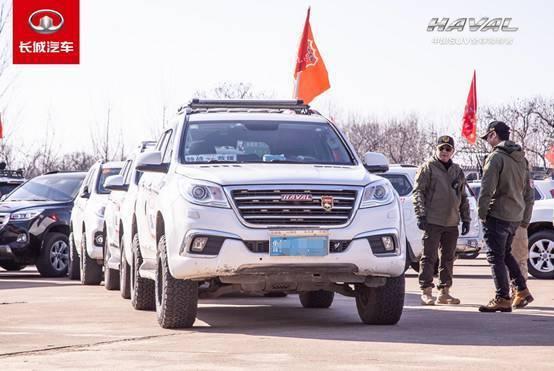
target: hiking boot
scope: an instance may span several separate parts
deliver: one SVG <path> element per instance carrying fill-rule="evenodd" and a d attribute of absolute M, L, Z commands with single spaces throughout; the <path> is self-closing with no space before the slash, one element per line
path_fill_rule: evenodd
<path fill-rule="evenodd" d="M 435 303 L 435 299 L 432 295 L 432 289 L 431 287 L 427 287 L 429 288 L 422 289 L 421 302 L 422 305 L 434 305 Z"/>
<path fill-rule="evenodd" d="M 516 294 L 513 298 L 512 305 L 513 308 L 520 309 L 525 307 L 530 303 L 534 301 L 533 297 L 530 293 L 528 289 L 524 289 L 526 290 L 518 291 Z"/>
<path fill-rule="evenodd" d="M 479 309 L 480 312 L 498 312 L 496 311 L 505 312 L 511 312 L 512 310 L 511 303 L 511 299 L 507 298 L 496 297 L 491 300 L 487 305 L 480 306 Z"/>
<path fill-rule="evenodd" d="M 436 303 L 439 304 L 460 304 L 460 300 L 459 299 L 454 297 L 449 294 L 449 287 L 444 287 L 440 289 L 440 295 L 439 295 Z"/>

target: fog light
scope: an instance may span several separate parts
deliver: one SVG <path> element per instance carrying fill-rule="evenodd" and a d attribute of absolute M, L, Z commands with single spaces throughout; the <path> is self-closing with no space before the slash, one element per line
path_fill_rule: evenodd
<path fill-rule="evenodd" d="M 192 252 L 202 252 L 206 246 L 208 241 L 208 237 L 195 237 L 193 241 L 190 248 Z"/>
<path fill-rule="evenodd" d="M 103 246 L 104 242 L 104 238 L 102 234 L 97 234 L 95 237 L 95 244 L 98 246 Z"/>
<path fill-rule="evenodd" d="M 395 249 L 394 239 L 390 236 L 383 236 L 381 238 L 385 251 L 394 251 Z"/>
<path fill-rule="evenodd" d="M 28 241 L 27 234 L 23 233 L 22 233 L 18 235 L 16 239 L 16 242 L 21 243 L 26 243 Z"/>

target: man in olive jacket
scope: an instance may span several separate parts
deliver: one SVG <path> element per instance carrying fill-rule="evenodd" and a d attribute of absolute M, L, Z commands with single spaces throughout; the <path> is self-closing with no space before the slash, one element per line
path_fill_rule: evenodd
<path fill-rule="evenodd" d="M 454 153 L 454 139 L 448 136 L 441 136 L 438 140 L 436 153 L 419 168 L 416 175 L 414 191 L 414 202 L 419 228 L 424 231 L 423 241 L 424 249 L 420 262 L 419 281 L 422 292 L 421 301 L 423 305 L 435 305 L 435 299 L 432 295 L 434 269 L 438 257 L 439 259 L 439 282 L 438 286 L 440 294 L 436 302 L 440 304 L 459 304 L 460 300 L 450 295 L 449 290 L 452 284 L 453 266 L 458 236 L 458 227 L 461 216 L 462 222 L 462 235 L 468 234 L 470 227 L 470 218 L 469 205 L 465 191 L 466 181 L 464 174 L 460 167 L 451 160 Z M 440 250 L 440 257 L 437 256 Z"/>
<path fill-rule="evenodd" d="M 485 241 L 488 247 L 487 254 L 487 259 L 492 269 L 492 273 L 496 289 L 496 295 L 488 304 L 480 307 L 479 312 L 512 312 L 512 302 L 510 295 L 508 273 L 517 290 L 514 300 L 514 306 L 521 307 L 534 300 L 526 285 L 526 281 L 522 275 L 518 263 L 511 253 L 513 238 L 519 226 L 526 228 L 530 222 L 534 200 L 534 192 L 531 186 L 528 168 L 528 163 L 520 146 L 509 140 L 510 129 L 504 122 L 494 121 L 489 124 L 486 134 L 482 137 L 493 149 L 491 153 L 487 158 L 483 170 L 478 208 L 479 217 L 483 223 Z"/>

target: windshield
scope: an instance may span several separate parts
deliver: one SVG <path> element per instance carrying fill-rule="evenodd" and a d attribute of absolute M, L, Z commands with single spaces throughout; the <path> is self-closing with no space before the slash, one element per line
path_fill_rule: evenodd
<path fill-rule="evenodd" d="M 110 191 L 104 188 L 104 183 L 107 177 L 114 175 L 118 175 L 120 173 L 121 169 L 120 167 L 112 167 L 108 168 L 104 166 L 101 170 L 100 176 L 98 180 L 96 191 L 99 194 L 108 194 L 111 192 Z"/>
<path fill-rule="evenodd" d="M 25 183 L 8 196 L 7 201 L 70 201 L 74 199 L 77 194 L 78 190 L 85 175 L 69 175 L 65 176 L 55 175 L 46 175 L 37 177 Z"/>
<path fill-rule="evenodd" d="M 353 165 L 353 161 L 344 144 L 332 127 L 326 123 L 306 122 L 246 121 L 240 122 L 227 121 L 223 122 L 210 122 L 192 123 L 187 127 L 184 147 L 180 149 L 181 160 L 186 163 L 229 162 L 246 163 L 300 163 L 346 165 Z"/>

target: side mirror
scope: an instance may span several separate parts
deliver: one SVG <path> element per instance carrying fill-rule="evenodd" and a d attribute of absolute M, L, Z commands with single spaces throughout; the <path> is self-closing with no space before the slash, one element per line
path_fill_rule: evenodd
<path fill-rule="evenodd" d="M 5 200 L 6 199 L 8 195 L 6 194 L 5 194 L 0 197 L 0 202 Z"/>
<path fill-rule="evenodd" d="M 364 166 L 366 170 L 372 173 L 381 173 L 385 172 L 389 170 L 389 164 L 387 159 L 382 153 L 372 152 L 367 152 L 364 156 Z"/>
<path fill-rule="evenodd" d="M 128 185 L 124 184 L 124 180 L 123 176 L 119 175 L 114 175 L 107 177 L 104 183 L 104 188 L 114 191 L 127 191 L 128 189 Z"/>
<path fill-rule="evenodd" d="M 82 191 L 79 196 L 82 198 L 90 198 L 90 194 L 88 186 L 84 186 L 83 190 Z"/>
<path fill-rule="evenodd" d="M 162 163 L 162 157 L 161 152 L 157 151 L 147 152 L 142 153 L 137 156 L 136 165 L 136 170 L 144 172 L 148 172 L 167 173 L 170 165 L 166 163 Z"/>

